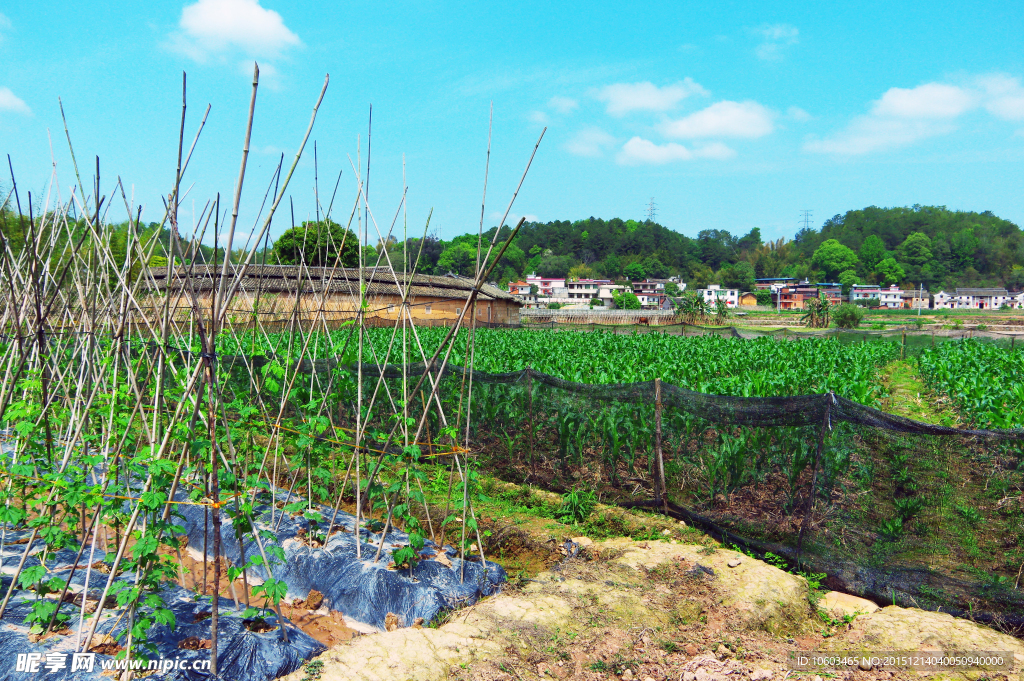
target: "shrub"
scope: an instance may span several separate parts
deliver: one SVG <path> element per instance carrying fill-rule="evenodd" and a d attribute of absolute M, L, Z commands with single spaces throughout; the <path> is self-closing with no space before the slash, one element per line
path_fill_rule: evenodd
<path fill-rule="evenodd" d="M 847 329 L 857 328 L 863 319 L 864 313 L 862 309 L 856 305 L 846 304 L 840 304 L 831 315 L 837 327 Z"/>
<path fill-rule="evenodd" d="M 891 541 L 896 541 L 904 534 L 904 525 L 902 519 L 897 516 L 889 520 L 883 521 L 879 527 L 879 534 L 885 539 Z"/>
<path fill-rule="evenodd" d="M 880 298 L 868 298 L 864 299 L 858 299 L 854 301 L 854 304 L 861 307 L 869 307 L 867 308 L 879 307 L 881 304 Z"/>
<path fill-rule="evenodd" d="M 556 310 L 561 308 L 562 304 L 556 302 L 552 302 L 547 305 L 548 309 L 551 309 Z"/>
<path fill-rule="evenodd" d="M 556 515 L 560 521 L 574 524 L 578 524 L 586 520 L 590 515 L 596 503 L 596 498 L 593 491 L 587 490 L 574 489 L 562 496 L 562 504 Z"/>

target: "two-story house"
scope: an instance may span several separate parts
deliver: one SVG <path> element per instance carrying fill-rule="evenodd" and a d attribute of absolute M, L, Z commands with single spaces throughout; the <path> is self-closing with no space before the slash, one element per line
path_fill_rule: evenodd
<path fill-rule="evenodd" d="M 715 306 L 718 299 L 723 299 L 729 308 L 736 308 L 739 303 L 739 293 L 738 289 L 724 289 L 718 284 L 710 284 L 706 289 L 696 289 L 697 296 L 703 300 L 708 306 Z"/>
<path fill-rule="evenodd" d="M 554 296 L 559 294 L 566 293 L 566 282 L 564 277 L 541 277 L 533 273 L 527 276 L 526 281 L 529 285 L 536 285 L 538 288 L 538 294 L 544 296 Z M 562 289 L 557 292 L 556 289 Z"/>
<path fill-rule="evenodd" d="M 597 297 L 602 285 L 611 283 L 610 280 L 581 279 L 574 281 L 570 281 L 566 284 L 568 298 L 575 300 L 588 300 Z"/>
<path fill-rule="evenodd" d="M 881 307 L 891 309 L 897 309 L 903 306 L 903 291 L 897 285 L 893 284 L 888 289 L 881 289 L 879 298 Z"/>
<path fill-rule="evenodd" d="M 509 282 L 509 293 L 514 295 L 527 296 L 531 294 L 531 286 L 529 283 L 521 281 L 517 281 L 515 282 Z"/>
<path fill-rule="evenodd" d="M 882 291 L 878 285 L 865 284 L 865 285 L 856 284 L 851 286 L 849 301 L 853 303 L 859 300 L 881 299 Z"/>

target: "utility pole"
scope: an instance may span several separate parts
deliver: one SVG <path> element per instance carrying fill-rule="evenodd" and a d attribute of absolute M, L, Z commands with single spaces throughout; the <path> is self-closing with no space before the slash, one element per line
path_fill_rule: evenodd
<path fill-rule="evenodd" d="M 654 200 L 654 197 L 651 197 L 647 206 L 646 211 L 648 221 L 653 222 L 655 221 L 657 214 L 657 205 Z"/>

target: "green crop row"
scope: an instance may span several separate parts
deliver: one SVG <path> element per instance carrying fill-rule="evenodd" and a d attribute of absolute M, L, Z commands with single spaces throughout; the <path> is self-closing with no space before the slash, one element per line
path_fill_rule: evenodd
<path fill-rule="evenodd" d="M 993 428 L 1024 428 L 1024 349 L 1008 349 L 987 343 L 967 339 L 945 343 L 922 351 L 918 361 L 922 373 L 931 388 L 948 395 L 959 409 L 979 426 Z"/>

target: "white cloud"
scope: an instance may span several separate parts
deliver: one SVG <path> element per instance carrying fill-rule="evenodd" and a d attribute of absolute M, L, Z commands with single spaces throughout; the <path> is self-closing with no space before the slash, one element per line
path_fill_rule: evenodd
<path fill-rule="evenodd" d="M 723 160 L 735 156 L 735 151 L 721 143 L 715 142 L 699 148 L 691 149 L 674 142 L 660 145 L 640 137 L 636 136 L 625 143 L 616 157 L 617 162 L 623 165 L 662 165 L 678 161 L 686 161 L 701 158 Z"/>
<path fill-rule="evenodd" d="M 811 119 L 812 117 L 808 112 L 799 107 L 792 106 L 787 109 L 787 115 L 789 118 L 798 122 L 805 122 Z"/>
<path fill-rule="evenodd" d="M 755 55 L 760 59 L 766 61 L 779 61 L 783 58 L 785 47 L 798 43 L 799 30 L 794 26 L 787 24 L 773 24 L 761 26 L 753 31 L 765 40 L 755 48 Z"/>
<path fill-rule="evenodd" d="M 27 115 L 31 115 L 31 110 L 25 102 L 14 94 L 8 87 L 0 87 L 0 111 L 8 111 Z"/>
<path fill-rule="evenodd" d="M 977 83 L 983 94 L 985 109 L 999 118 L 1011 121 L 1017 121 L 1024 120 L 1024 92 L 1019 79 L 1002 74 L 991 74 L 977 78 Z"/>
<path fill-rule="evenodd" d="M 708 95 L 708 91 L 688 77 L 681 81 L 661 88 L 649 82 L 631 83 L 618 83 L 606 86 L 597 92 L 595 96 L 600 101 L 606 102 L 608 113 L 615 116 L 622 116 L 633 111 L 667 111 L 673 109 L 680 101 L 692 95 Z"/>
<path fill-rule="evenodd" d="M 861 116 L 854 119 L 847 129 L 829 139 L 808 141 L 804 146 L 807 151 L 848 155 L 858 155 L 874 151 L 906 146 L 920 140 L 950 133 L 957 128 L 953 123 L 933 120 L 920 120 L 893 118 L 881 118 L 873 116 Z"/>
<path fill-rule="evenodd" d="M 559 96 L 555 96 L 550 99 L 548 103 L 549 107 L 558 113 L 564 115 L 570 113 L 578 107 L 578 103 L 575 99 Z"/>
<path fill-rule="evenodd" d="M 885 117 L 920 119 L 935 119 L 954 118 L 976 106 L 977 98 L 975 93 L 956 86 L 937 83 L 928 83 L 911 89 L 892 87 L 878 100 L 874 102 L 871 113 L 876 116 Z"/>
<path fill-rule="evenodd" d="M 605 150 L 616 144 L 617 140 L 611 135 L 598 127 L 588 127 L 578 132 L 564 145 L 564 149 L 573 155 L 588 157 L 601 157 Z"/>
<path fill-rule="evenodd" d="M 734 137 L 755 138 L 765 136 L 773 131 L 773 113 L 759 103 L 752 101 L 737 102 L 724 100 L 678 120 L 668 121 L 661 125 L 661 130 L 666 136 L 683 139 L 707 137 Z"/>
<path fill-rule="evenodd" d="M 764 25 L 755 30 L 767 40 L 777 42 L 796 41 L 798 37 L 799 33 L 798 29 L 792 25 L 784 24 L 774 24 L 770 25 Z"/>
<path fill-rule="evenodd" d="M 541 111 L 532 111 L 529 115 L 529 120 L 534 123 L 541 125 L 547 125 L 549 121 L 549 117 L 545 112 Z"/>
<path fill-rule="evenodd" d="M 170 36 L 169 47 L 199 62 L 206 61 L 210 56 L 236 49 L 241 50 L 251 56 L 275 57 L 287 48 L 302 45 L 296 34 L 286 27 L 281 16 L 278 12 L 261 7 L 258 0 L 200 0 L 183 8 L 179 24 L 181 29 Z"/>

